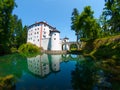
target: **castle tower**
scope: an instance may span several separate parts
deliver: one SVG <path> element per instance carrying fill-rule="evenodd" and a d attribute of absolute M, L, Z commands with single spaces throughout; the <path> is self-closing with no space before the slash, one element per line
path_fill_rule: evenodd
<path fill-rule="evenodd" d="M 68 44 L 64 44 L 62 47 L 63 50 L 69 50 L 70 49 Z M 69 42 L 69 38 L 65 37 L 64 39 L 63 37 L 63 41 L 64 43 Z"/>
<path fill-rule="evenodd" d="M 54 31 L 53 29 L 50 33 L 51 37 L 51 50 L 62 50 L 61 46 L 60 37 L 60 32 L 59 31 L 55 29 Z"/>

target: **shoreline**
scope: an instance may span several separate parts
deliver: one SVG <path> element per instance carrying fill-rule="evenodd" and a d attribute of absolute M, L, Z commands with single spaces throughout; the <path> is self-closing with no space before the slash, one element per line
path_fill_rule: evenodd
<path fill-rule="evenodd" d="M 41 53 L 50 54 L 67 54 L 69 52 L 66 50 L 61 50 L 63 51 L 59 50 L 51 50 L 53 51 L 49 50 L 42 50 Z"/>

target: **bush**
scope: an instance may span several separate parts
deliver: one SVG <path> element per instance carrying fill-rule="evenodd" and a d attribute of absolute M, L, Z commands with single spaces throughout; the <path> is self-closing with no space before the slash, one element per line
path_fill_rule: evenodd
<path fill-rule="evenodd" d="M 17 48 L 12 47 L 11 50 L 10 48 L 11 53 L 16 53 L 17 52 Z"/>
<path fill-rule="evenodd" d="M 40 52 L 40 48 L 35 45 L 31 44 L 32 43 L 29 43 L 21 45 L 18 49 L 19 53 L 26 54 L 30 54 L 39 53 Z"/>

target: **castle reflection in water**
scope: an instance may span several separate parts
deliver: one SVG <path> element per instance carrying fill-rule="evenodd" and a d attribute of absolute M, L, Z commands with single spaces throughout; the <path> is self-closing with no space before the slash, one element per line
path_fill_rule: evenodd
<path fill-rule="evenodd" d="M 46 76 L 47 75 L 51 72 L 58 72 L 60 69 L 60 63 L 62 62 L 61 55 L 50 55 L 44 54 L 42 55 L 37 55 L 36 57 L 28 58 L 27 57 L 28 68 L 30 71 L 36 75 L 38 75 L 42 77 Z"/>
<path fill-rule="evenodd" d="M 50 73 L 53 72 L 59 72 L 60 70 L 60 64 L 61 62 L 70 60 L 72 57 L 72 60 L 77 59 L 78 59 L 78 56 L 68 54 L 64 55 L 54 55 L 45 54 L 41 55 L 38 55 L 34 57 L 28 58 L 27 57 L 27 62 L 29 71 L 36 75 L 38 75 L 42 77 L 44 77 Z"/>

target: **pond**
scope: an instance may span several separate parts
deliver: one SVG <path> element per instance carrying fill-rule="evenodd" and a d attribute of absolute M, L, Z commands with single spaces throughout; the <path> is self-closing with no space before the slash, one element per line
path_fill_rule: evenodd
<path fill-rule="evenodd" d="M 11 54 L 13 55 L 9 55 L 0 57 L 0 76 L 1 78 L 9 75 L 13 75 L 15 80 L 14 81 L 14 85 L 11 90 L 75 90 L 99 90 L 97 89 L 106 90 L 119 90 L 120 88 L 119 83 L 113 83 L 109 80 L 110 78 L 110 74 L 107 73 L 107 74 L 100 68 L 98 66 L 94 60 L 90 57 L 85 57 L 82 55 L 69 54 L 59 55 L 51 55 L 49 54 L 37 55 L 33 57 L 24 57 L 18 54 Z M 1 80 L 0 82 L 1 84 Z"/>

